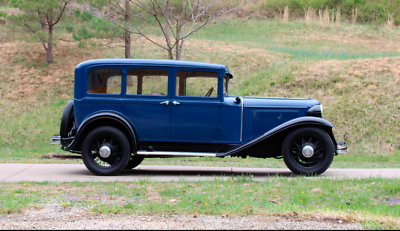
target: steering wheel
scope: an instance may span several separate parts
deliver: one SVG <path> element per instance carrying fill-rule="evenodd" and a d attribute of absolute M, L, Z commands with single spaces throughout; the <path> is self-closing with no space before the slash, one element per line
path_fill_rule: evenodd
<path fill-rule="evenodd" d="M 210 97 L 210 96 L 212 93 L 214 88 L 212 86 L 205 95 L 206 97 Z"/>

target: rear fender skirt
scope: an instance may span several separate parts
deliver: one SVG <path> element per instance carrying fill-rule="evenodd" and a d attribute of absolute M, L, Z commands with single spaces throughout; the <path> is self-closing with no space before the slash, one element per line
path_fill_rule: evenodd
<path fill-rule="evenodd" d="M 309 117 L 300 117 L 286 122 L 274 128 L 255 139 L 248 142 L 234 149 L 230 150 L 224 153 L 219 153 L 215 156 L 220 157 L 231 155 L 233 155 L 250 147 L 275 135 L 279 134 L 279 133 L 296 126 L 319 126 L 328 128 L 326 132 L 330 135 L 336 148 L 336 141 L 333 135 L 332 130 L 333 126 L 330 122 L 326 120 L 321 118 L 308 116 Z"/>
<path fill-rule="evenodd" d="M 76 151 L 80 151 L 81 145 L 85 137 L 83 136 L 87 131 L 87 130 L 90 126 L 92 124 L 97 121 L 104 119 L 115 122 L 122 126 L 128 131 L 129 135 L 128 140 L 131 140 L 133 144 L 132 151 L 134 153 L 136 153 L 137 142 L 135 130 L 133 126 L 129 123 L 127 119 L 120 115 L 114 112 L 101 112 L 90 116 L 83 121 L 79 127 L 77 131 L 76 135 L 74 139 L 69 146 L 65 148 L 66 152 L 71 150 Z M 106 125 L 108 124 L 103 124 Z"/>

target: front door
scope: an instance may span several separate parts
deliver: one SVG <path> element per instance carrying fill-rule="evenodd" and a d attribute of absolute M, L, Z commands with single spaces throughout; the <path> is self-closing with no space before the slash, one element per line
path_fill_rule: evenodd
<path fill-rule="evenodd" d="M 127 70 L 126 85 L 126 95 L 124 101 L 124 113 L 131 121 L 135 127 L 140 141 L 166 141 L 170 140 L 170 120 L 171 106 L 170 107 L 171 96 L 168 94 L 169 76 L 171 69 L 167 68 L 154 68 L 156 67 L 146 68 L 132 68 Z"/>
<path fill-rule="evenodd" d="M 188 70 L 180 69 L 175 71 L 175 94 L 172 94 L 171 115 L 171 140 L 176 141 L 219 141 L 220 102 L 220 96 L 218 95 L 219 77 L 218 72 L 213 72 L 198 70 Z"/>

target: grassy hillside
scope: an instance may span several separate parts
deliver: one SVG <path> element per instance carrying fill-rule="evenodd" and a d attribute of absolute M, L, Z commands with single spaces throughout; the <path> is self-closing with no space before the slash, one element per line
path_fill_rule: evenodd
<path fill-rule="evenodd" d="M 351 25 L 343 24 L 339 27 L 304 26 L 304 22 L 291 22 L 287 25 L 275 20 L 250 20 L 226 19 L 201 30 L 185 42 L 184 60 L 226 64 L 234 75 L 230 88 L 230 95 L 277 97 L 312 97 L 320 100 L 324 107 L 324 118 L 332 122 L 336 127 L 334 132 L 339 140 L 343 140 L 343 134 L 347 134 L 350 149 L 349 153 L 335 158 L 333 166 L 340 167 L 356 166 L 361 167 L 399 167 L 400 141 L 399 111 L 400 107 L 400 45 L 397 40 L 400 34 L 398 27 L 390 31 L 366 25 Z M 29 34 L 20 30 L 11 30 L 1 26 L 0 34 L 7 34 L 6 38 L 0 41 L 0 120 L 0 155 L 3 162 L 31 162 L 44 161 L 39 157 L 49 153 L 61 153 L 58 147 L 49 144 L 50 135 L 59 133 L 59 124 L 64 106 L 73 96 L 73 78 L 74 66 L 83 61 L 96 58 L 120 58 L 124 57 L 122 41 L 113 41 L 98 39 L 84 40 L 78 47 L 78 42 L 57 41 L 54 54 L 55 64 L 46 64 L 44 51 L 40 43 L 23 41 Z M 133 39 L 133 58 L 148 58 L 167 59 L 165 51 L 138 37 Z M 226 158 L 222 160 L 204 158 L 199 161 L 193 161 L 194 165 L 276 166 L 276 160 L 241 160 Z M 191 164 L 185 160 L 153 160 L 144 162 L 150 164 Z M 71 35 L 64 30 L 65 25 L 57 28 L 57 37 L 72 41 Z M 162 38 L 155 30 L 152 36 L 162 42 Z M 283 162 L 279 160 L 279 165 L 283 167 Z"/>

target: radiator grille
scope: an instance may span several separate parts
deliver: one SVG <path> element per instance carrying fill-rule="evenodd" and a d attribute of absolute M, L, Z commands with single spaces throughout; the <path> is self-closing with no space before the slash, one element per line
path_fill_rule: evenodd
<path fill-rule="evenodd" d="M 262 134 L 281 124 L 290 120 L 298 117 L 298 110 L 276 110 L 258 109 L 254 109 L 253 111 L 252 109 L 253 118 L 252 129 L 253 135 L 257 136 Z"/>

